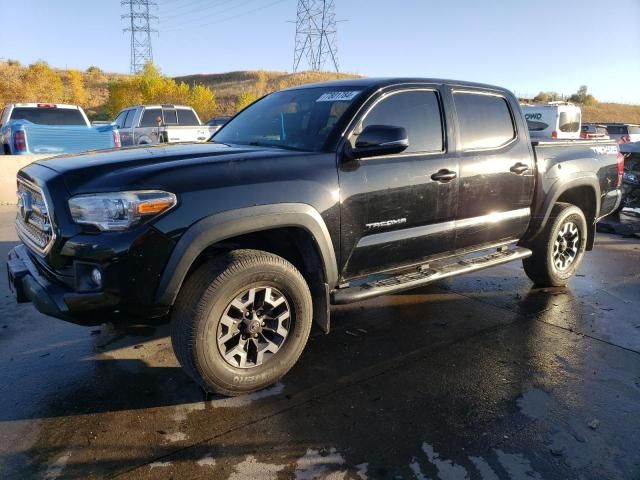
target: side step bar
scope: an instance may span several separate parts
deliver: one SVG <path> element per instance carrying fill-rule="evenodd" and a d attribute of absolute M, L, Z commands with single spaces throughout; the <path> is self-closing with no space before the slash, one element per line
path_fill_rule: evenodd
<path fill-rule="evenodd" d="M 521 247 L 510 248 L 500 247 L 498 251 L 490 254 L 459 260 L 455 262 L 436 267 L 426 265 L 419 267 L 418 271 L 397 275 L 351 287 L 334 290 L 332 294 L 332 304 L 346 304 L 364 300 L 379 296 L 420 287 L 441 279 L 468 273 L 520 259 L 526 258 L 532 255 L 532 250 Z"/>

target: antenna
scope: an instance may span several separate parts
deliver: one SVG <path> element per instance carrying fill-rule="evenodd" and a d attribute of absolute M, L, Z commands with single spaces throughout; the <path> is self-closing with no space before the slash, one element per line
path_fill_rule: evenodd
<path fill-rule="evenodd" d="M 121 18 L 129 21 L 130 26 L 122 30 L 125 32 L 131 32 L 131 60 L 130 69 L 132 73 L 138 73 L 142 71 L 147 63 L 153 61 L 151 38 L 151 33 L 158 31 L 151 28 L 151 21 L 159 19 L 158 17 L 150 14 L 150 6 L 157 6 L 156 2 L 148 0 L 121 0 L 121 6 L 127 7 L 128 13 L 121 15 Z"/>
<path fill-rule="evenodd" d="M 293 72 L 297 72 L 304 56 L 310 70 L 317 71 L 322 70 L 327 62 L 331 64 L 337 73 L 339 70 L 337 52 L 337 31 L 335 13 L 335 0 L 298 0 L 297 11 Z"/>

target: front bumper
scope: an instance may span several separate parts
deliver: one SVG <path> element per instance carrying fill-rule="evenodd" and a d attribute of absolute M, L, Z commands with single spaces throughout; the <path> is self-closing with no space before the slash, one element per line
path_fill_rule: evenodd
<path fill-rule="evenodd" d="M 74 292 L 50 280 L 42 274 L 31 259 L 25 246 L 20 244 L 9 252 L 7 266 L 9 284 L 16 297 L 18 303 L 25 303 L 32 302 L 38 311 L 49 316 L 84 325 L 97 325 L 107 320 L 111 320 L 119 302 L 118 298 L 106 292 L 98 292 L 82 293 Z"/>

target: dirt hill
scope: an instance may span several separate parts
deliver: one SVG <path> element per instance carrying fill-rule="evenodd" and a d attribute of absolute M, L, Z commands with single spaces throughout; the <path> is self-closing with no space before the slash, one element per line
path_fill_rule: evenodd
<path fill-rule="evenodd" d="M 221 114 L 230 114 L 235 113 L 237 96 L 244 92 L 253 92 L 259 95 L 269 92 L 297 85 L 339 79 L 358 78 L 358 75 L 330 72 L 303 72 L 295 73 L 264 71 L 237 71 L 228 73 L 212 74 L 203 74 L 175 77 L 175 81 L 180 81 L 190 84 L 202 84 L 214 89 Z"/>

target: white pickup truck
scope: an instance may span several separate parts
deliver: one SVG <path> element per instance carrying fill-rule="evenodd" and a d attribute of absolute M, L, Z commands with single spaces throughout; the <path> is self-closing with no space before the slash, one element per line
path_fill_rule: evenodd
<path fill-rule="evenodd" d="M 206 142 L 216 130 L 216 128 L 202 124 L 196 112 L 190 106 L 172 105 L 142 105 L 126 108 L 119 113 L 113 123 L 119 129 L 122 146 L 126 146 L 165 143 L 194 142 Z"/>

